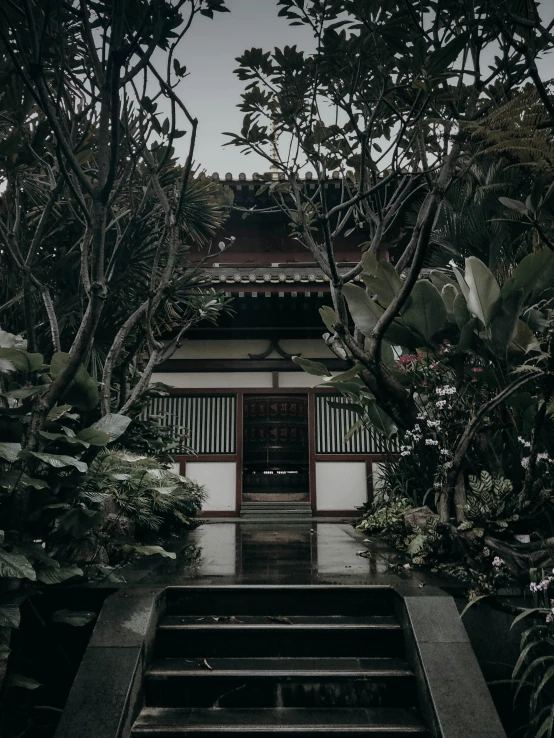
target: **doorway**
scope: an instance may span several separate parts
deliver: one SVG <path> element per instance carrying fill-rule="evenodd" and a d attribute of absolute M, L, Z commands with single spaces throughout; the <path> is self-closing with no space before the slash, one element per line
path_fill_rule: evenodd
<path fill-rule="evenodd" d="M 243 410 L 244 414 L 243 459 L 243 499 L 254 501 L 303 501 L 309 499 L 309 450 L 308 427 L 308 396 L 301 394 L 291 395 L 245 395 Z"/>

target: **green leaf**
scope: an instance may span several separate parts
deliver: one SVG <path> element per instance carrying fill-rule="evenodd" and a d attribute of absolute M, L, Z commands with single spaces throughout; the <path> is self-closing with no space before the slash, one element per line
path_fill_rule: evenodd
<path fill-rule="evenodd" d="M 0 359 L 5 359 L 11 362 L 15 367 L 17 371 L 24 372 L 35 372 L 42 368 L 44 362 L 43 355 L 36 353 L 30 353 L 26 351 L 14 348 L 0 348 Z"/>
<path fill-rule="evenodd" d="M 12 463 L 16 461 L 21 450 L 21 443 L 0 442 L 0 458 Z"/>
<path fill-rule="evenodd" d="M 107 445 L 110 441 L 110 435 L 106 432 L 92 427 L 84 429 L 77 433 L 76 440 L 80 441 L 92 446 L 103 447 Z"/>
<path fill-rule="evenodd" d="M 461 272 L 455 264 L 451 263 L 452 269 L 456 278 L 462 294 L 466 301 L 466 303 L 469 298 L 469 286 Z"/>
<path fill-rule="evenodd" d="M 420 280 L 415 285 L 411 294 L 412 301 L 403 315 L 403 320 L 406 325 L 416 331 L 430 344 L 434 335 L 443 328 L 446 321 L 446 307 L 436 287 L 426 280 Z"/>
<path fill-rule="evenodd" d="M 66 624 L 75 627 L 81 627 L 90 623 L 96 618 L 96 613 L 87 611 L 75 611 L 67 609 L 63 609 L 53 613 L 51 617 L 51 622 Z"/>
<path fill-rule="evenodd" d="M 49 567 L 37 570 L 37 580 L 45 584 L 50 585 L 58 584 L 78 576 L 84 576 L 83 571 L 76 565 L 65 567 Z"/>
<path fill-rule="evenodd" d="M 521 320 L 517 320 L 516 326 L 514 334 L 508 348 L 511 350 L 527 353 L 532 350 L 538 350 L 540 347 L 532 331 L 526 323 Z"/>
<path fill-rule="evenodd" d="M 73 419 L 78 419 L 79 415 L 69 412 L 73 409 L 71 405 L 65 404 L 67 405 L 58 405 L 53 408 L 49 413 L 47 417 L 48 421 L 54 422 L 58 420 L 62 417 L 67 417 Z"/>
<path fill-rule="evenodd" d="M 364 273 L 372 276 L 376 275 L 378 267 L 379 262 L 377 259 L 375 252 L 369 249 L 363 253 L 362 258 L 362 264 Z"/>
<path fill-rule="evenodd" d="M 465 280 L 469 288 L 469 295 L 467 299 L 467 306 L 469 310 L 474 316 L 478 317 L 485 326 L 489 325 L 495 312 L 500 295 L 500 288 L 493 274 L 481 260 L 473 256 L 469 256 L 466 260 Z"/>
<path fill-rule="evenodd" d="M 121 436 L 127 429 L 131 421 L 130 417 L 118 414 L 107 414 L 92 425 L 91 428 L 106 433 L 109 437 L 110 442 L 112 442 Z"/>
<path fill-rule="evenodd" d="M 516 332 L 518 319 L 521 312 L 524 298 L 524 292 L 522 288 L 516 289 L 515 288 L 508 292 L 503 292 L 499 306 L 491 323 L 491 342 L 497 352 L 504 357 L 508 346 Z"/>
<path fill-rule="evenodd" d="M 458 295 L 460 294 L 455 286 L 451 284 L 446 284 L 442 289 L 440 293 L 446 308 L 448 314 L 454 314 L 454 303 Z"/>
<path fill-rule="evenodd" d="M 36 573 L 30 561 L 25 556 L 13 553 L 9 553 L 0 547 L 0 577 L 15 578 L 21 579 L 26 578 L 32 581 L 36 580 Z"/>
<path fill-rule="evenodd" d="M 80 410 L 93 410 L 98 404 L 100 399 L 98 388 L 98 384 L 89 374 L 83 365 L 80 365 L 74 378 L 65 391 L 63 396 L 64 400 Z M 63 369 L 71 358 L 69 354 L 61 352 L 56 352 L 52 358 L 50 366 L 50 373 L 54 380 Z"/>
<path fill-rule="evenodd" d="M 333 334 L 335 331 L 334 326 L 337 322 L 337 316 L 334 310 L 327 306 L 325 306 L 321 308 L 320 307 L 319 312 L 324 323 L 330 333 Z"/>
<path fill-rule="evenodd" d="M 46 481 L 39 479 L 35 479 L 22 472 L 15 469 L 12 469 L 2 473 L 0 477 L 0 486 L 9 490 L 12 490 L 20 485 L 23 487 L 31 487 L 37 489 L 44 489 L 49 487 Z"/>
<path fill-rule="evenodd" d="M 396 434 L 397 430 L 396 426 L 388 414 L 378 406 L 376 402 L 372 400 L 367 407 L 367 416 L 374 427 L 388 438 L 390 438 Z"/>
<path fill-rule="evenodd" d="M 57 433 L 45 431 L 40 431 L 40 436 L 45 439 L 51 441 L 59 441 L 72 445 L 77 445 L 83 448 L 89 448 L 90 444 L 85 441 L 78 438 L 70 436 L 64 433 Z"/>
<path fill-rule="evenodd" d="M 343 444 L 347 444 L 352 438 L 354 436 L 365 427 L 362 419 L 357 419 L 351 426 L 346 433 L 343 439 Z"/>
<path fill-rule="evenodd" d="M 469 609 L 479 601 L 486 598 L 492 596 L 487 594 L 488 595 L 484 595 L 478 596 L 470 600 L 464 608 L 460 615 L 460 618 L 464 618 L 463 617 Z"/>
<path fill-rule="evenodd" d="M 399 276 L 391 263 L 381 259 L 378 263 L 376 272 L 374 276 L 365 274 L 362 275 L 363 280 L 368 288 L 369 292 L 376 295 L 379 303 L 382 307 L 387 307 L 400 290 L 402 283 Z"/>
<path fill-rule="evenodd" d="M 358 376 L 359 372 L 364 368 L 360 364 L 356 363 L 353 367 L 342 373 L 325 379 L 324 385 L 337 384 L 350 380 Z"/>
<path fill-rule="evenodd" d="M 548 282 L 552 282 L 552 277 L 554 274 L 554 253 L 546 248 L 542 250 L 534 252 L 524 257 L 516 267 L 511 278 L 503 287 L 502 292 L 513 284 L 514 289 L 522 289 L 524 293 L 524 300 L 534 290 L 537 284 L 546 278 Z"/>
<path fill-rule="evenodd" d="M 59 527 L 63 530 L 76 538 L 80 538 L 89 530 L 100 522 L 102 515 L 101 511 L 95 511 L 80 507 L 72 507 L 59 518 L 58 523 Z"/>
<path fill-rule="evenodd" d="M 14 546 L 14 553 L 20 554 L 25 556 L 34 563 L 38 563 L 42 565 L 51 566 L 55 568 L 59 568 L 59 563 L 48 555 L 45 550 L 40 544 L 34 543 L 21 543 Z"/>
<path fill-rule="evenodd" d="M 454 286 L 457 291 L 459 290 L 455 282 L 447 275 L 443 272 L 438 270 L 431 270 L 429 274 L 430 279 L 432 284 L 441 292 L 445 286 Z"/>
<path fill-rule="evenodd" d="M 407 552 L 410 556 L 414 556 L 420 553 L 424 550 L 426 540 L 426 536 L 423 534 L 417 534 L 411 541 L 407 548 Z"/>
<path fill-rule="evenodd" d="M 511 198 L 503 197 L 498 197 L 499 202 L 509 209 L 517 211 L 521 213 L 527 213 L 527 209 L 526 204 L 522 202 Z"/>
<path fill-rule="evenodd" d="M 81 461 L 74 457 L 65 455 L 53 454 L 24 450 L 19 453 L 19 458 L 28 458 L 33 457 L 38 459 L 44 463 L 55 468 L 60 468 L 73 467 L 83 473 L 87 471 L 88 466 L 85 462 Z"/>
<path fill-rule="evenodd" d="M 48 388 L 47 383 L 42 385 L 38 385 L 31 387 L 25 387 L 8 391 L 1 394 L 8 399 L 14 399 L 19 400 L 34 396 L 38 394 L 43 394 Z"/>
<path fill-rule="evenodd" d="M 554 665 L 548 668 L 539 684 L 533 694 L 532 701 L 534 709 L 536 709 L 538 699 L 542 691 L 547 684 L 554 675 Z"/>
<path fill-rule="evenodd" d="M 141 555 L 160 555 L 167 558 L 176 559 L 176 555 L 174 552 L 170 552 L 157 545 L 146 546 L 126 544 L 122 546 L 123 551 L 128 552 L 135 552 Z"/>
<path fill-rule="evenodd" d="M 309 374 L 316 376 L 330 376 L 330 373 L 327 369 L 322 363 L 300 358 L 301 357 L 293 357 L 293 362 L 300 366 L 303 370 Z"/>
<path fill-rule="evenodd" d="M 462 329 L 471 319 L 471 315 L 467 307 L 466 299 L 463 294 L 459 293 L 454 301 L 453 307 L 453 311 L 456 322 L 459 328 Z"/>
<path fill-rule="evenodd" d="M 9 674 L 6 680 L 6 688 L 11 688 L 15 687 L 29 690 L 33 690 L 41 686 L 41 683 L 34 679 L 21 674 L 13 673 Z"/>
<path fill-rule="evenodd" d="M 364 336 L 370 336 L 379 318 L 383 314 L 383 309 L 375 302 L 370 298 L 366 290 L 358 286 L 349 283 L 343 286 L 343 293 L 348 305 L 349 310 L 356 326 Z"/>
<path fill-rule="evenodd" d="M 0 627 L 19 628 L 20 622 L 20 610 L 18 604 L 4 604 L 0 606 Z"/>

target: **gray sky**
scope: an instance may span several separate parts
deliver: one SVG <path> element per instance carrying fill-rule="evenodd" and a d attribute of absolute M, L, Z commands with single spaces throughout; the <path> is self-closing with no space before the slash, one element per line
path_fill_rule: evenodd
<path fill-rule="evenodd" d="M 252 154 L 243 155 L 238 147 L 222 145 L 229 139 L 222 135 L 223 131 L 239 132 L 243 115 L 236 107 L 245 83 L 238 80 L 232 71 L 238 67 L 235 58 L 251 47 L 260 47 L 265 51 L 272 50 L 275 46 L 296 45 L 303 49 L 312 49 L 314 42 L 310 31 L 305 27 L 291 27 L 286 20 L 277 16 L 277 0 L 225 0 L 230 13 L 215 14 L 214 20 L 198 16 L 183 41 L 178 58 L 181 64 L 186 64 L 190 73 L 178 88 L 192 113 L 199 121 L 195 160 L 210 174 L 217 171 L 221 176 L 230 171 L 236 178 L 241 171 L 249 176 L 256 171 L 267 171 L 267 161 Z M 189 135 L 175 142 L 176 154 L 184 160 L 188 152 Z M 541 9 L 544 18 L 550 20 L 554 13 L 554 0 L 542 0 Z M 544 77 L 550 76 L 553 56 L 549 56 L 538 65 Z"/>
<path fill-rule="evenodd" d="M 236 177 L 240 171 L 250 175 L 255 171 L 267 171 L 267 163 L 260 157 L 242 155 L 239 148 L 232 146 L 222 147 L 228 137 L 222 136 L 223 131 L 239 132 L 243 115 L 237 108 L 244 85 L 232 72 L 239 66 L 234 60 L 247 49 L 261 46 L 266 52 L 277 46 L 297 44 L 301 48 L 313 47 L 311 33 L 303 27 L 290 27 L 285 19 L 277 17 L 278 8 L 275 0 L 226 0 L 230 13 L 214 14 L 213 21 L 204 17 L 197 18 L 183 42 L 178 60 L 186 65 L 191 74 L 181 83 L 179 90 L 190 107 L 191 113 L 199 119 L 196 153 L 196 159 L 209 174 L 217 171 L 221 176 L 230 171 Z M 176 141 L 176 152 L 184 158 L 187 152 L 188 135 Z"/>

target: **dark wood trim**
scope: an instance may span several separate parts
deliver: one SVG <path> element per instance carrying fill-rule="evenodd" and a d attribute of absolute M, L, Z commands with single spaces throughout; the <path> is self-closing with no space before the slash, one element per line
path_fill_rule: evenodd
<path fill-rule="evenodd" d="M 180 475 L 182 476 L 186 476 L 186 470 L 187 458 L 189 457 L 184 457 L 180 456 L 182 457 L 175 457 L 175 461 L 179 463 L 180 471 Z"/>
<path fill-rule="evenodd" d="M 238 516 L 237 512 L 228 510 L 224 511 L 215 511 L 211 510 L 209 511 L 201 511 L 200 516 L 205 518 L 222 517 L 237 518 Z"/>
<path fill-rule="evenodd" d="M 374 490 L 373 489 L 373 463 L 371 459 L 366 459 L 366 474 L 367 496 L 367 503 L 373 503 Z"/>
<path fill-rule="evenodd" d="M 381 461 L 387 458 L 386 455 L 378 454 L 317 454 L 314 459 L 318 462 L 354 462 Z"/>
<path fill-rule="evenodd" d="M 242 394 L 269 395 L 279 395 L 302 394 L 306 395 L 315 394 L 337 394 L 336 390 L 327 387 L 301 388 L 279 388 L 262 387 L 258 388 L 230 388 L 226 389 L 214 388 L 170 388 L 169 393 L 173 396 L 183 396 L 195 394 L 208 395 L 238 395 Z"/>
<path fill-rule="evenodd" d="M 293 360 L 269 358 L 267 359 L 169 359 L 156 367 L 156 372 L 177 373 L 231 372 L 256 372 L 265 371 L 269 372 L 280 371 L 287 372 L 291 371 L 304 372 Z M 348 364 L 338 359 L 327 358 L 313 360 L 325 364 L 330 371 L 344 371 L 348 368 Z"/>
<path fill-rule="evenodd" d="M 228 281 L 222 282 L 218 279 L 213 279 L 203 285 L 206 287 L 210 287 L 236 295 L 243 292 L 248 298 L 255 292 L 262 300 L 266 293 L 305 294 L 316 297 L 318 292 L 329 293 L 330 291 L 329 283 L 325 282 L 301 282 L 297 283 L 283 282 L 242 282 Z M 218 269 L 225 269 L 229 274 L 232 270 L 231 267 L 221 267 Z"/>
<path fill-rule="evenodd" d="M 316 510 L 313 516 L 320 517 L 360 517 L 361 515 L 360 511 L 354 509 L 352 510 Z"/>
<path fill-rule="evenodd" d="M 243 448 L 244 432 L 244 392 L 237 392 L 236 415 L 236 449 L 237 453 L 236 468 L 236 512 L 239 513 L 242 503 L 243 481 L 243 458 L 244 452 Z"/>
<path fill-rule="evenodd" d="M 308 432 L 309 448 L 308 452 L 309 458 L 309 492 L 312 511 L 316 509 L 317 502 L 316 493 L 316 488 L 315 437 L 315 395 L 313 391 L 308 394 Z"/>
<path fill-rule="evenodd" d="M 192 454 L 185 457 L 175 457 L 175 459 L 185 463 L 204 462 L 212 462 L 216 463 L 225 462 L 235 462 L 238 458 L 237 454 L 202 454 L 196 455 Z"/>

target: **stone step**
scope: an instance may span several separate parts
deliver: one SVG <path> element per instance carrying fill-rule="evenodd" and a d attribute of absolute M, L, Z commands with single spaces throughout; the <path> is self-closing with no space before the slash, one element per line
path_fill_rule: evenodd
<path fill-rule="evenodd" d="M 267 656 L 401 656 L 403 647 L 402 630 L 393 616 L 370 616 L 364 624 L 287 624 L 275 623 L 263 624 L 215 623 L 181 624 L 166 616 L 162 618 L 157 630 L 156 651 L 158 656 L 184 656 L 193 658 L 249 656 L 259 655 L 261 651 Z"/>
<path fill-rule="evenodd" d="M 160 624 L 175 626 L 182 625 L 202 626 L 223 625 L 237 626 L 244 625 L 258 625 L 262 626 L 273 625 L 289 626 L 294 625 L 332 625 L 336 626 L 351 625 L 361 626 L 366 625 L 371 625 L 380 620 L 387 623 L 394 623 L 396 628 L 396 621 L 391 617 L 381 617 L 378 621 L 375 617 L 367 614 L 357 615 L 284 615 L 280 613 L 233 616 L 209 615 L 168 615 L 164 617 Z"/>
<path fill-rule="evenodd" d="M 264 501 L 243 501 L 242 504 L 243 507 L 275 506 L 286 505 L 294 507 L 310 507 L 311 503 L 308 501 L 281 500 L 277 501 Z"/>
<path fill-rule="evenodd" d="M 133 728 L 133 736 L 143 736 L 155 738 L 197 737 L 209 738 L 231 733 L 246 738 L 263 735 L 267 738 L 292 734 L 306 738 L 331 734 L 337 738 L 345 738 L 356 735 L 365 735 L 374 738 L 405 738 L 409 736 L 427 736 L 427 732 L 415 710 L 394 708 L 311 708 L 243 709 L 161 708 L 144 708 Z"/>
<path fill-rule="evenodd" d="M 328 585 L 311 585 L 308 594 L 306 586 L 292 585 L 285 587 L 277 585 L 231 585 L 214 588 L 201 586 L 176 586 L 166 588 L 166 598 L 167 614 L 239 616 L 244 615 L 307 615 L 313 616 L 330 615 L 389 615 L 393 613 L 394 591 L 391 587 L 379 585 L 342 586 L 338 597 L 336 586 Z"/>
<path fill-rule="evenodd" d="M 404 660 L 389 658 L 349 659 L 241 658 L 231 659 L 215 658 L 205 662 L 199 660 L 167 658 L 156 660 L 146 673 L 145 704 L 160 707 L 271 708 L 279 706 L 287 708 L 324 707 L 409 707 L 415 703 L 415 681 L 413 673 Z"/>
<path fill-rule="evenodd" d="M 310 520 L 312 516 L 312 510 L 272 510 L 271 512 L 267 512 L 264 510 L 250 510 L 244 513 L 241 509 L 240 514 L 241 520 L 248 520 L 278 522 L 282 520 Z"/>

